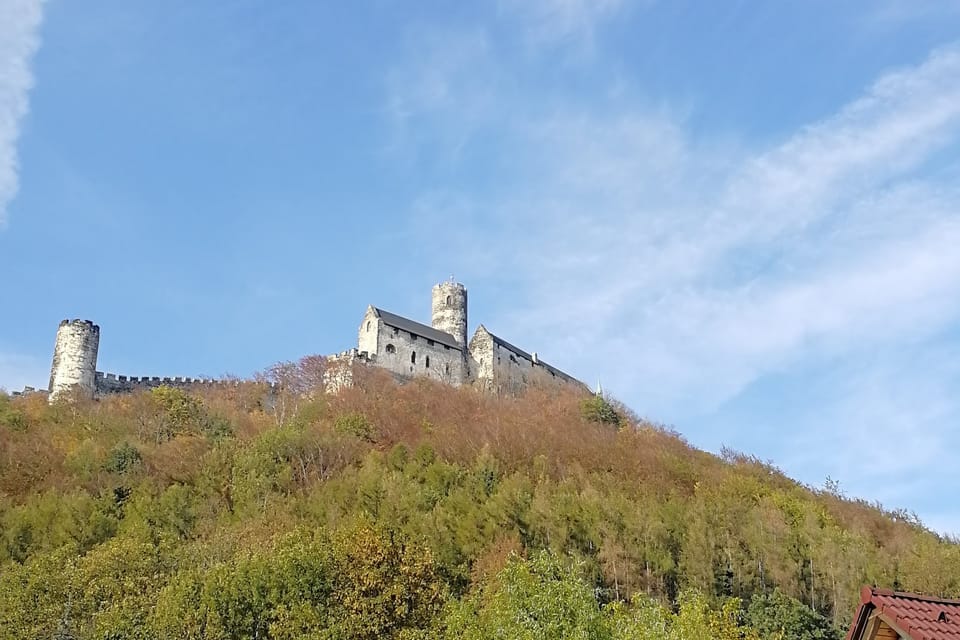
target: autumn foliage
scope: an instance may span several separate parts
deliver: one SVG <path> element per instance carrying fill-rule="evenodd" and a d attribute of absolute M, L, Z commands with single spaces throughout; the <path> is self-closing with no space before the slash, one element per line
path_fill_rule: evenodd
<path fill-rule="evenodd" d="M 418 380 L 401 386 L 379 371 L 356 371 L 353 386 L 334 395 L 323 392 L 321 360 L 309 359 L 265 372 L 262 381 L 189 391 L 162 387 L 149 392 L 49 405 L 42 396 L 0 397 L 0 638 L 671 638 L 833 638 L 852 616 L 862 583 L 954 596 L 960 593 L 960 548 L 905 515 L 794 483 L 768 464 L 728 451 L 720 458 L 693 448 L 670 430 L 637 419 L 621 405 L 554 389 L 534 389 L 520 397 L 499 397 Z"/>

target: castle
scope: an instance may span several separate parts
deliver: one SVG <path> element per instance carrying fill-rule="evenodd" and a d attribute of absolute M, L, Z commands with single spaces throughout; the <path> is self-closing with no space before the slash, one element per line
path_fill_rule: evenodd
<path fill-rule="evenodd" d="M 585 384 L 540 359 L 536 352 L 529 353 L 491 333 L 483 324 L 479 325 L 468 343 L 468 295 L 463 284 L 450 281 L 435 285 L 432 290 L 431 322 L 429 326 L 372 306 L 367 308 L 359 327 L 357 348 L 327 358 L 330 363 L 363 363 L 386 369 L 401 379 L 424 376 L 455 386 L 472 384 L 486 391 L 498 393 L 517 393 L 533 385 L 571 385 L 590 391 Z"/>
<path fill-rule="evenodd" d="M 467 343 L 468 303 L 467 290 L 463 284 L 451 281 L 435 285 L 432 290 L 432 312 L 429 326 L 372 306 L 367 307 L 359 328 L 357 348 L 326 357 L 330 367 L 329 387 L 334 388 L 350 383 L 350 372 L 355 365 L 378 367 L 387 370 L 400 380 L 427 377 L 455 386 L 470 384 L 493 393 L 517 393 L 533 385 L 572 385 L 589 392 L 585 384 L 541 360 L 535 352 L 529 353 L 492 334 L 481 324 Z M 58 329 L 48 390 L 51 402 L 67 394 L 78 394 L 89 398 L 162 386 L 192 386 L 200 384 L 217 384 L 215 380 L 190 378 L 132 377 L 96 371 L 101 328 L 88 320 L 63 320 Z"/>

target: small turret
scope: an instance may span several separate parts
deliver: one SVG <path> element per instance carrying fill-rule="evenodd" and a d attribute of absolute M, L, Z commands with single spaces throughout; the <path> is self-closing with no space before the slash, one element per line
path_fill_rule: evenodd
<path fill-rule="evenodd" d="M 467 341 L 467 291 L 464 285 L 456 282 L 452 281 L 440 283 L 434 286 L 432 290 L 432 307 L 431 326 L 436 329 L 451 334 L 457 343 L 466 349 Z"/>
<path fill-rule="evenodd" d="M 75 393 L 87 398 L 93 398 L 96 391 L 95 376 L 99 346 L 100 328 L 90 320 L 62 320 L 58 328 L 51 370 L 49 389 L 51 403 L 64 394 Z"/>

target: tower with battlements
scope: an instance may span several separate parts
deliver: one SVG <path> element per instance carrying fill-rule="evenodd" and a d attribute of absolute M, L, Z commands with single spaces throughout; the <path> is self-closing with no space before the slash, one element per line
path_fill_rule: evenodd
<path fill-rule="evenodd" d="M 49 385 L 50 399 L 54 400 L 68 393 L 73 393 L 92 399 L 96 392 L 96 371 L 100 334 L 99 326 L 88 320 L 62 320 L 58 328 L 51 369 Z"/>

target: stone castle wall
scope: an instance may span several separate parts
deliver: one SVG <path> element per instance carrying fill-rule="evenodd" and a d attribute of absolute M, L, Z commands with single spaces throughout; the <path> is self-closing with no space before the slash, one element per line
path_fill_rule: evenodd
<path fill-rule="evenodd" d="M 492 362 L 494 385 L 498 391 L 510 393 L 517 393 L 532 385 L 549 386 L 560 384 L 575 384 L 583 386 L 580 382 L 540 361 L 536 353 L 530 354 L 500 342 L 494 341 L 494 347 L 491 360 Z"/>
<path fill-rule="evenodd" d="M 373 308 L 369 306 L 358 330 L 358 350 L 370 354 L 375 354 L 379 352 L 379 335 L 384 326 L 380 318 L 378 318 Z"/>
<path fill-rule="evenodd" d="M 376 365 L 404 377 L 424 376 L 438 381 L 457 386 L 466 382 L 468 375 L 462 350 L 454 348 L 397 328 L 388 326 L 378 319 Z"/>
<path fill-rule="evenodd" d="M 351 349 L 325 357 L 325 365 L 323 373 L 323 380 L 326 391 L 334 393 L 353 384 L 353 376 L 354 366 L 376 364 L 376 356 L 357 349 Z"/>
<path fill-rule="evenodd" d="M 161 386 L 180 387 L 193 387 L 201 385 L 213 385 L 224 384 L 223 381 L 213 379 L 182 377 L 142 377 L 119 375 L 111 373 L 95 372 L 95 391 L 96 397 L 116 393 L 127 393 L 140 390 L 150 389 Z"/>
<path fill-rule="evenodd" d="M 469 350 L 471 361 L 471 368 L 475 382 L 479 387 L 487 391 L 497 391 L 494 366 L 496 356 L 493 336 L 488 332 L 483 330 L 476 332 L 469 345 Z"/>
<path fill-rule="evenodd" d="M 589 391 L 586 385 L 552 366 L 540 360 L 537 353 L 528 353 L 495 337 L 481 325 L 470 344 L 470 355 L 476 383 L 486 390 L 499 393 L 518 393 L 531 386 L 575 385 Z"/>

